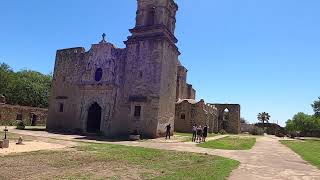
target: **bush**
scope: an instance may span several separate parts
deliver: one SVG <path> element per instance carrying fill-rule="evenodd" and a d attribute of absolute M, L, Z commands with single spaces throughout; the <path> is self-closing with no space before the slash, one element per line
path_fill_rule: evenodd
<path fill-rule="evenodd" d="M 227 134 L 226 130 L 222 129 L 219 131 L 219 134 L 223 134 L 221 135 Z"/>
<path fill-rule="evenodd" d="M 17 124 L 16 120 L 10 120 L 8 121 L 2 121 L 0 122 L 0 126 L 16 126 Z"/>
<path fill-rule="evenodd" d="M 250 134 L 253 135 L 263 135 L 264 134 L 264 130 L 263 129 L 256 126 L 255 126 L 251 129 Z"/>
<path fill-rule="evenodd" d="M 18 120 L 17 122 L 17 126 L 16 129 L 24 130 L 25 129 L 25 125 L 23 121 L 22 120 Z"/>
<path fill-rule="evenodd" d="M 280 137 L 284 137 L 285 135 L 281 132 L 277 132 L 275 135 L 275 136 Z"/>

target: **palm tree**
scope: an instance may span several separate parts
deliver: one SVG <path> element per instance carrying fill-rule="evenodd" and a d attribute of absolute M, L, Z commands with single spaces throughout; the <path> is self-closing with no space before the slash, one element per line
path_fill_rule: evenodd
<path fill-rule="evenodd" d="M 257 119 L 263 123 L 264 126 L 265 122 L 267 122 L 268 123 L 270 119 L 271 116 L 267 113 L 265 112 L 261 112 L 263 113 L 259 113 L 257 116 Z"/>

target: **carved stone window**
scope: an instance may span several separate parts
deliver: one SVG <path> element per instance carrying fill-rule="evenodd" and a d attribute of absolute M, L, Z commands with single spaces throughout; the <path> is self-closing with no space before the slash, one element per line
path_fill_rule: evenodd
<path fill-rule="evenodd" d="M 22 120 L 22 118 L 23 118 L 21 113 L 18 113 L 16 117 L 16 120 Z"/>
<path fill-rule="evenodd" d="M 135 106 L 134 111 L 134 117 L 140 117 L 141 115 L 141 106 Z"/>
<path fill-rule="evenodd" d="M 147 17 L 147 26 L 151 26 L 155 24 L 155 8 L 151 8 L 148 12 Z"/>
<path fill-rule="evenodd" d="M 185 119 L 185 114 L 181 114 L 180 119 L 184 119 L 183 120 Z"/>
<path fill-rule="evenodd" d="M 59 103 L 59 112 L 64 112 L 64 104 L 63 103 Z"/>
<path fill-rule="evenodd" d="M 102 78 L 103 72 L 101 68 L 98 68 L 95 73 L 95 81 L 97 81 L 97 82 L 101 80 Z"/>

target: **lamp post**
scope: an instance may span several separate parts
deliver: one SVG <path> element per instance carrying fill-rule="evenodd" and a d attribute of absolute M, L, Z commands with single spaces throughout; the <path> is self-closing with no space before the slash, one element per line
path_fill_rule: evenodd
<path fill-rule="evenodd" d="M 7 139 L 7 134 L 8 130 L 6 125 L 4 131 L 5 132 L 5 136 L 4 139 Z"/>

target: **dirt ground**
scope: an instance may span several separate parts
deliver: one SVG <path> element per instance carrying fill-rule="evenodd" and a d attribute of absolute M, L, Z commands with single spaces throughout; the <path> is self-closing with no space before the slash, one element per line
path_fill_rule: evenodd
<path fill-rule="evenodd" d="M 233 171 L 229 179 L 234 180 L 244 179 L 245 180 L 255 180 L 259 179 L 274 180 L 286 179 L 291 180 L 291 179 L 298 180 L 300 179 L 305 180 L 316 180 L 320 179 L 320 170 L 304 161 L 301 157 L 285 146 L 280 143 L 281 138 L 270 136 L 258 137 L 255 146 L 249 150 L 228 150 L 208 149 L 197 147 L 195 143 L 189 142 L 177 142 L 174 140 L 169 141 L 169 143 L 163 139 L 141 141 L 139 142 L 125 141 L 113 142 L 99 141 L 83 136 L 54 134 L 43 131 L 26 131 L 12 130 L 12 132 L 25 135 L 41 137 L 41 138 L 57 140 L 63 142 L 75 141 L 82 142 L 107 143 L 112 144 L 116 144 L 130 146 L 136 146 L 150 148 L 179 151 L 201 153 L 221 156 L 237 160 L 241 162 L 241 164 L 239 168 Z M 217 136 L 213 139 L 224 137 Z"/>
<path fill-rule="evenodd" d="M 66 148 L 67 146 L 59 144 L 53 143 L 49 143 L 41 141 L 26 141 L 22 144 L 24 145 L 16 145 L 16 143 L 15 142 L 11 142 L 10 141 L 9 148 L 0 149 L 0 156 L 6 155 L 14 153 L 19 153 L 36 151 L 43 150 L 54 150 Z"/>

